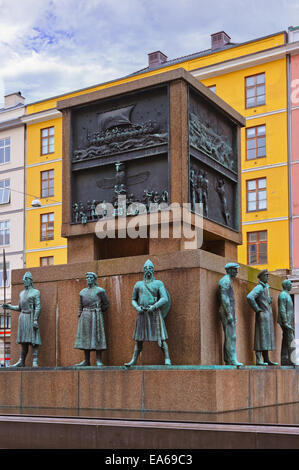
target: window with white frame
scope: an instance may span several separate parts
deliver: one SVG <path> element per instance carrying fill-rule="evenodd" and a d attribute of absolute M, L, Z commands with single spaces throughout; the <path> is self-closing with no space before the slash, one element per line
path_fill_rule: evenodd
<path fill-rule="evenodd" d="M 5 246 L 10 244 L 10 221 L 8 220 L 4 220 L 6 221 L 0 221 L 0 246 Z"/>
<path fill-rule="evenodd" d="M 0 180 L 0 204 L 6 204 L 10 202 L 10 179 L 3 179 L 5 180 Z"/>
<path fill-rule="evenodd" d="M 6 138 L 4 139 L 0 139 L 0 164 L 2 164 L 6 163 L 10 161 L 10 146 L 11 148 L 10 138 Z"/>

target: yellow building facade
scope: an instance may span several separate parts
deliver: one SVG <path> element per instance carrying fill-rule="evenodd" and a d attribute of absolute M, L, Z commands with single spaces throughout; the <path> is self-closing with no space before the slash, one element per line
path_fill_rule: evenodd
<path fill-rule="evenodd" d="M 189 71 L 206 86 L 216 86 L 216 94 L 247 118 L 246 129 L 242 129 L 241 143 L 242 169 L 242 221 L 243 243 L 239 248 L 239 262 L 262 268 L 266 267 L 271 271 L 289 268 L 289 223 L 287 113 L 286 33 L 282 32 L 263 38 L 237 45 L 229 43 L 219 50 L 210 50 L 180 59 L 166 61 L 153 69 L 149 67 L 133 75 L 114 81 L 28 105 L 25 120 L 27 128 L 26 167 L 27 194 L 26 209 L 26 266 L 32 267 L 44 264 L 61 264 L 67 262 L 67 241 L 60 236 L 61 213 L 62 169 L 62 117 L 56 109 L 57 101 L 139 79 L 143 77 L 182 67 Z M 42 207 L 34 207 L 34 199 L 39 199 Z M 260 152 L 256 159 L 252 157 L 254 152 Z M 50 196 L 43 197 L 43 191 Z"/>

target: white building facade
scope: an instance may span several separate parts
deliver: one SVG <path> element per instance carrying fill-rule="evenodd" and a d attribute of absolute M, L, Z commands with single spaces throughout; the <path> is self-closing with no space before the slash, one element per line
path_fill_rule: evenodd
<path fill-rule="evenodd" d="M 25 228 L 24 220 L 25 194 L 25 174 L 24 170 L 25 154 L 25 126 L 21 119 L 25 112 L 24 98 L 20 92 L 5 96 L 4 108 L 0 109 L 0 302 L 2 305 L 4 298 L 3 261 L 3 249 L 5 249 L 7 274 L 7 279 L 5 291 L 7 303 L 11 302 L 11 271 L 14 269 L 24 268 Z M 0 366 L 9 365 L 10 359 L 10 311 L 6 311 L 6 316 L 0 307 Z"/>

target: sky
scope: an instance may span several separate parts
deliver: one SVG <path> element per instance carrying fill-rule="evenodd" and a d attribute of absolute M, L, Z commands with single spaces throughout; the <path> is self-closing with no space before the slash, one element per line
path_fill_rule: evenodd
<path fill-rule="evenodd" d="M 210 48 L 210 34 L 223 30 L 229 35 L 233 43 L 240 43 L 288 29 L 289 26 L 299 26 L 299 0 L 117 0 L 0 0 L 0 104 L 2 106 L 4 94 L 20 91 L 26 100 L 26 104 L 128 75 L 147 66 L 148 53 L 160 50 L 170 59 L 198 52 Z"/>

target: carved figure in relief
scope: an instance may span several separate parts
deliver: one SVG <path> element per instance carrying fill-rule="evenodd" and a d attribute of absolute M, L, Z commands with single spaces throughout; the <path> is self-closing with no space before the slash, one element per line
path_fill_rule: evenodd
<path fill-rule="evenodd" d="M 230 214 L 228 208 L 227 200 L 225 190 L 225 182 L 223 178 L 218 178 L 217 183 L 216 190 L 219 196 L 221 202 L 222 212 L 226 225 L 228 225 L 230 221 Z"/>

